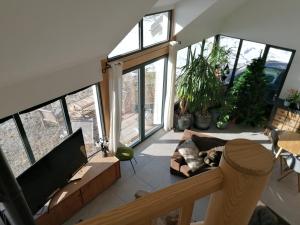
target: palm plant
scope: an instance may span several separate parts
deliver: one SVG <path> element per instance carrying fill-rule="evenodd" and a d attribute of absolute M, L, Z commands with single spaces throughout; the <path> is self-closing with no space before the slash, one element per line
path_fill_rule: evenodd
<path fill-rule="evenodd" d="M 212 51 L 208 57 L 205 57 L 201 55 L 195 57 L 195 53 L 190 53 L 189 58 L 189 63 L 182 68 L 182 74 L 178 77 L 177 82 L 176 88 L 177 94 L 180 100 L 180 104 L 181 114 L 186 113 L 187 109 L 194 113 L 203 117 L 207 117 L 209 114 L 208 109 L 213 106 L 218 104 L 222 98 L 222 86 L 220 81 L 215 73 L 217 67 L 222 68 L 228 63 L 228 56 L 231 50 L 225 50 L 225 48 L 215 45 L 212 50 Z M 204 128 L 203 126 L 198 128 Z M 196 118 L 197 121 L 197 115 Z"/>

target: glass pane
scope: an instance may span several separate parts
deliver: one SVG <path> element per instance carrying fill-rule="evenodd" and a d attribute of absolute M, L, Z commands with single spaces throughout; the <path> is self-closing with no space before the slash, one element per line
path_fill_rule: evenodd
<path fill-rule="evenodd" d="M 237 68 L 236 75 L 234 76 L 238 76 L 245 71 L 247 65 L 249 65 L 252 61 L 252 59 L 256 59 L 263 56 L 264 50 L 265 48 L 265 44 L 258 43 L 249 41 L 243 41 L 243 42 L 239 58 Z"/>
<path fill-rule="evenodd" d="M 120 142 L 128 146 L 138 140 L 140 135 L 139 128 L 139 70 L 135 70 L 122 76 L 122 110 L 121 129 Z"/>
<path fill-rule="evenodd" d="M 26 113 L 20 115 L 21 119 L 32 149 L 35 159 L 38 160 L 50 151 L 57 145 L 67 136 L 67 132 L 62 107 L 59 100 L 55 102 L 33 111 Z"/>
<path fill-rule="evenodd" d="M 267 56 L 266 61 L 264 72 L 266 76 L 268 84 L 265 96 L 267 103 L 273 104 L 276 99 L 277 96 L 282 83 L 284 82 L 283 78 L 286 71 L 287 66 L 290 60 L 292 53 L 293 52 L 289 51 L 273 48 L 270 48 Z"/>
<path fill-rule="evenodd" d="M 179 76 L 181 73 L 181 68 L 186 65 L 188 56 L 188 47 L 185 48 L 178 51 L 177 52 L 176 69 L 176 76 Z"/>
<path fill-rule="evenodd" d="M 73 132 L 80 128 L 82 128 L 87 154 L 89 156 L 98 150 L 96 148 L 96 143 L 99 139 L 103 137 L 100 117 L 99 106 L 97 95 L 97 91 L 95 85 L 90 87 L 71 95 L 66 96 L 66 100 L 69 114 L 71 122 Z"/>
<path fill-rule="evenodd" d="M 165 59 L 161 59 L 145 66 L 145 113 L 145 131 L 146 135 L 154 129 L 162 124 L 162 107 L 164 78 L 164 71 Z"/>
<path fill-rule="evenodd" d="M 224 84 L 229 84 L 232 75 L 232 71 L 236 60 L 236 57 L 240 40 L 238 39 L 224 36 L 220 36 L 220 40 L 219 43 L 221 47 L 225 47 L 226 49 L 230 49 L 231 51 L 229 58 L 228 69 L 229 69 L 227 74 L 225 74 L 226 76 L 225 80 L 224 81 L 223 80 Z"/>
<path fill-rule="evenodd" d="M 193 55 L 194 53 L 196 57 L 200 55 L 201 53 L 202 42 L 197 42 L 199 43 L 196 43 L 192 45 L 191 46 L 191 52 Z"/>
<path fill-rule="evenodd" d="M 170 13 L 166 12 L 165 13 L 161 13 L 143 17 L 143 46 L 145 47 L 162 42 L 166 41 L 168 40 L 169 26 L 168 27 L 169 21 L 169 14 Z"/>
<path fill-rule="evenodd" d="M 215 38 L 216 37 L 211 37 L 207 39 L 206 38 L 205 42 L 203 54 L 204 57 L 208 57 L 212 50 L 214 44 Z"/>
<path fill-rule="evenodd" d="M 20 136 L 16 126 L 12 118 L 9 120 L 0 124 L 0 146 L 13 172 L 16 177 L 19 175 L 31 165 L 26 153 Z"/>
<path fill-rule="evenodd" d="M 113 50 L 108 56 L 110 58 L 120 55 L 126 54 L 136 50 L 139 50 L 140 43 L 139 40 L 139 25 L 137 24 L 123 39 Z"/>

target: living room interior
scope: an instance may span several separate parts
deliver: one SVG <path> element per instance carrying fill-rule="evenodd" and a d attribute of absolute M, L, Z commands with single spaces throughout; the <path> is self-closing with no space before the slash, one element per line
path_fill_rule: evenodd
<path fill-rule="evenodd" d="M 1 161 L 0 180 L 0 225 L 27 224 L 52 225 L 87 224 L 269 224 L 298 224 L 299 218 L 297 207 L 300 200 L 299 156 L 300 98 L 298 67 L 299 63 L 297 36 L 300 32 L 298 24 L 300 3 L 295 0 L 280 1 L 276 0 L 158 0 L 96 1 L 85 3 L 77 1 L 54 2 L 29 0 L 31 1 L 1 1 L 0 103 L 0 150 L 10 169 Z M 5 179 L 11 179 L 22 188 L 18 195 L 25 197 L 23 214 L 19 212 L 13 197 L 15 189 Z M 243 152 L 231 154 L 228 149 L 235 148 Z M 198 192 L 195 184 L 202 185 Z M 204 113 L 205 121 L 199 122 Z M 205 66 L 200 77 L 199 70 Z M 261 209 L 267 214 L 262 216 Z M 216 217 L 216 213 L 224 216 Z"/>

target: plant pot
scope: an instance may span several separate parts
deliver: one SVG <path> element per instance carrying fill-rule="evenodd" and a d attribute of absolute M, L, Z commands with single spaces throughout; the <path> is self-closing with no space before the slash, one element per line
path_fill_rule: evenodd
<path fill-rule="evenodd" d="M 192 121 L 192 115 L 190 114 L 186 114 L 182 115 L 178 117 L 177 126 L 178 130 L 181 130 L 182 131 L 186 129 L 191 127 Z"/>
<path fill-rule="evenodd" d="M 220 115 L 220 108 L 213 108 L 210 110 L 211 116 L 212 114 L 212 119 L 213 123 L 217 123 L 218 121 L 218 119 Z"/>
<path fill-rule="evenodd" d="M 210 126 L 212 119 L 212 117 L 210 113 L 205 114 L 207 115 L 202 115 L 198 112 L 196 112 L 195 115 L 195 126 L 200 129 L 208 129 Z"/>

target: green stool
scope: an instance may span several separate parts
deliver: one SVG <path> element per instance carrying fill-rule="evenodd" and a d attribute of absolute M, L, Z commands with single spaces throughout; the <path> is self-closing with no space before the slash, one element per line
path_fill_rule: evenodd
<path fill-rule="evenodd" d="M 134 173 L 136 173 L 132 162 L 132 159 L 134 159 L 136 163 L 137 163 L 137 162 L 134 156 L 134 150 L 132 148 L 128 147 L 119 147 L 118 146 L 117 151 L 115 155 L 120 161 L 130 161 L 131 165 L 133 169 Z"/>

